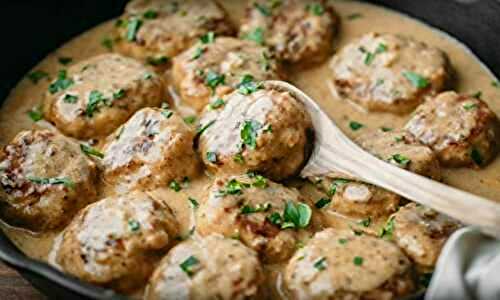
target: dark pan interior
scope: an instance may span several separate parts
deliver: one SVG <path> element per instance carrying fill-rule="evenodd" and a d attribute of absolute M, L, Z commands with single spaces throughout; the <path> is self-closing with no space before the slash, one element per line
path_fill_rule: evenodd
<path fill-rule="evenodd" d="M 3 43 L 0 58 L 0 103 L 7 96 L 10 90 L 23 75 L 48 54 L 74 36 L 110 18 L 119 15 L 127 0 L 74 0 L 70 1 L 58 0 L 47 1 L 27 0 L 6 0 L 0 2 L 0 9 L 3 13 L 0 22 Z M 377 0 L 371 2 L 389 7 L 424 21 L 429 24 L 445 31 L 462 41 L 498 76 L 500 76 L 500 56 L 497 51 L 500 44 L 500 1 L 494 0 L 418 0 Z M 52 299 L 124 299 L 112 292 L 82 283 L 63 274 L 44 264 L 28 258 L 15 247 L 0 230 L 0 259 L 16 269 L 35 286 Z"/>

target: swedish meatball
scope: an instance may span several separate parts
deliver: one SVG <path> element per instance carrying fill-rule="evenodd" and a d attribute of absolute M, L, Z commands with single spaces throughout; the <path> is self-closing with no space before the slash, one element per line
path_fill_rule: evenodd
<path fill-rule="evenodd" d="M 437 180 L 441 180 L 441 171 L 439 161 L 437 157 L 431 149 L 417 141 L 406 132 L 402 130 L 397 130 L 386 132 L 380 131 L 373 132 L 368 132 L 357 139 L 358 144 L 366 150 L 382 160 L 387 161 L 397 166 L 415 173 Z"/>
<path fill-rule="evenodd" d="M 247 10 L 246 16 L 240 28 L 240 36 L 245 39 L 252 40 L 257 43 L 269 46 L 279 59 L 294 63 L 307 64 L 322 62 L 333 52 L 333 41 L 338 25 L 338 19 L 332 7 L 324 0 L 317 1 L 305 0 L 286 0 L 284 1 L 252 1 Z"/>
<path fill-rule="evenodd" d="M 339 95 L 349 99 L 371 111 L 383 111 L 395 113 L 404 113 L 412 110 L 423 101 L 424 97 L 433 93 L 438 92 L 445 88 L 451 75 L 449 59 L 443 51 L 412 39 L 405 36 L 390 34 L 369 33 L 365 35 L 344 47 L 339 53 L 332 58 L 330 65 L 334 85 Z"/>
<path fill-rule="evenodd" d="M 209 170 L 215 173 L 223 173 L 236 174 L 248 171 L 257 171 L 275 180 L 283 179 L 296 174 L 307 158 L 308 150 L 309 133 L 312 132 L 312 124 L 310 118 L 302 104 L 288 93 L 275 90 L 270 87 L 265 87 L 245 96 L 237 90 L 224 98 L 225 103 L 224 107 L 206 112 L 200 123 L 207 128 L 200 138 L 199 143 L 199 150 L 205 164 Z"/>
<path fill-rule="evenodd" d="M 237 240 L 225 238 L 220 235 L 213 234 L 206 237 L 189 240 L 182 243 L 173 248 L 163 260 L 150 278 L 145 297 L 146 300 L 185 299 L 257 299 L 259 288 L 264 278 L 263 271 L 256 253 Z"/>
<path fill-rule="evenodd" d="M 157 263 L 172 243 L 177 233 L 178 225 L 169 207 L 162 203 L 141 192 L 133 192 L 125 196 L 105 198 L 89 206 L 82 210 L 63 233 L 61 244 L 57 252 L 56 261 L 64 271 L 88 282 L 124 292 L 132 291 L 145 283 Z"/>
<path fill-rule="evenodd" d="M 58 228 L 68 222 L 76 212 L 87 204 L 94 201 L 96 197 L 95 182 L 97 175 L 96 165 L 82 152 L 78 144 L 59 134 L 46 130 L 38 130 L 34 131 L 24 131 L 18 134 L 0 153 L 0 216 L 10 224 L 26 228 L 35 231 L 41 231 Z"/>
<path fill-rule="evenodd" d="M 202 36 L 211 32 L 217 35 L 231 35 L 233 30 L 224 10 L 215 1 L 209 0 L 204 1 L 192 0 L 179 1 L 175 0 L 134 0 L 127 5 L 124 14 L 116 24 L 116 31 L 119 40 L 116 46 L 117 51 L 128 56 L 157 65 L 155 62 L 163 63 L 191 46 Z"/>
<path fill-rule="evenodd" d="M 297 191 L 272 182 L 259 175 L 232 176 L 217 178 L 210 188 L 207 198 L 201 204 L 197 211 L 197 231 L 204 236 L 213 233 L 218 233 L 228 237 L 237 237 L 246 245 L 258 252 L 260 257 L 267 262 L 278 262 L 289 258 L 295 249 L 301 235 L 307 232 L 303 229 L 309 225 L 311 211 Z M 301 211 L 301 220 L 290 218 L 291 211 L 296 212 L 294 216 L 298 216 L 297 210 Z"/>
<path fill-rule="evenodd" d="M 409 260 L 396 245 L 387 241 L 366 235 L 358 236 L 349 231 L 338 231 L 330 228 L 317 233 L 306 245 L 295 253 L 286 267 L 284 279 L 285 285 L 290 294 L 292 299 L 394 299 L 408 294 L 414 290 L 415 285 L 411 277 L 411 265 Z"/>
<path fill-rule="evenodd" d="M 432 268 L 435 264 L 443 246 L 448 238 L 455 230 L 459 228 L 460 224 L 453 219 L 437 212 L 431 209 L 415 203 L 410 203 L 403 207 L 389 219 L 388 225 L 392 223 L 392 237 L 398 246 L 402 248 L 409 257 L 422 267 L 427 268 Z"/>
<path fill-rule="evenodd" d="M 203 109 L 211 97 L 213 102 L 219 97 L 238 88 L 244 89 L 253 81 L 261 81 L 271 79 L 277 79 L 281 78 L 279 66 L 275 59 L 271 57 L 267 49 L 254 43 L 233 38 L 220 37 L 212 41 L 201 42 L 174 58 L 173 69 L 173 79 L 177 90 L 184 101 L 199 111 Z"/>
<path fill-rule="evenodd" d="M 108 142 L 104 147 L 104 157 L 102 161 L 104 169 L 103 175 L 105 182 L 113 186 L 116 193 L 122 193 L 136 189 L 147 190 L 162 186 L 166 186 L 173 180 L 179 181 L 186 177 L 191 177 L 197 174 L 200 164 L 193 147 L 193 142 L 195 134 L 194 130 L 184 122 L 180 116 L 167 108 L 144 108 L 133 115 L 130 120 L 108 137 Z"/>
<path fill-rule="evenodd" d="M 138 61 L 115 54 L 104 54 L 83 61 L 70 67 L 67 71 L 60 71 L 57 79 L 50 86 L 44 102 L 44 116 L 66 135 L 80 139 L 103 137 L 109 134 L 129 118 L 134 112 L 143 107 L 157 105 L 163 101 L 164 91 L 162 80 L 150 70 L 142 65 Z"/>
<path fill-rule="evenodd" d="M 328 224 L 328 216 L 330 212 L 342 214 L 353 217 L 374 217 L 387 216 L 395 212 L 398 208 L 401 199 L 399 195 L 376 186 L 361 181 L 351 176 L 337 172 L 333 172 L 325 176 L 310 178 L 310 180 L 326 193 L 330 201 L 317 204 L 326 218 Z"/>
<path fill-rule="evenodd" d="M 498 151 L 500 134 L 498 119 L 485 102 L 473 96 L 461 95 L 454 92 L 445 92 L 427 100 L 424 104 L 420 105 L 406 125 L 406 130 L 421 142 L 434 150 L 444 166 L 457 167 L 474 165 L 480 167 L 492 160 Z"/>

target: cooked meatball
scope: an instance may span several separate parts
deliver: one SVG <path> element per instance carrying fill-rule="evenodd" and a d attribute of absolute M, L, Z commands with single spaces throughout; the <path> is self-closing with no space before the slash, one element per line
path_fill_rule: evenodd
<path fill-rule="evenodd" d="M 398 208 L 401 199 L 399 195 L 373 185 L 362 182 L 351 176 L 337 172 L 333 172 L 325 176 L 310 178 L 310 180 L 326 193 L 330 201 L 324 200 L 316 205 L 323 213 L 324 217 L 332 216 L 331 212 L 338 213 L 353 217 L 374 217 L 387 216 L 395 212 Z"/>
<path fill-rule="evenodd" d="M 258 252 L 263 260 L 271 263 L 285 260 L 291 256 L 302 234 L 305 234 L 310 221 L 311 211 L 297 191 L 272 182 L 259 175 L 252 174 L 243 176 L 233 176 L 217 178 L 209 190 L 208 196 L 200 205 L 197 211 L 197 229 L 200 234 L 205 235 L 212 233 L 219 233 L 227 237 L 239 238 L 244 244 Z M 290 210 L 298 214 L 297 209 L 301 209 L 301 221 L 291 216 Z"/>
<path fill-rule="evenodd" d="M 256 43 L 269 46 L 278 58 L 293 63 L 310 64 L 324 61 L 333 51 L 333 39 L 338 27 L 338 19 L 332 7 L 324 0 L 317 1 L 305 0 L 261 1 L 251 1 L 240 29 L 240 36 L 245 39 L 252 40 Z"/>
<path fill-rule="evenodd" d="M 97 175 L 96 165 L 83 153 L 78 144 L 59 134 L 46 130 L 38 130 L 36 131 L 24 131 L 18 134 L 0 153 L 0 214 L 3 220 L 12 225 L 26 228 L 33 231 L 42 231 L 59 227 L 68 222 L 76 212 L 87 204 L 94 201 L 96 197 L 95 182 Z"/>
<path fill-rule="evenodd" d="M 153 189 L 160 186 L 166 186 L 173 180 L 180 181 L 184 178 L 196 175 L 199 169 L 200 163 L 193 149 L 193 142 L 195 134 L 194 130 L 186 124 L 178 114 L 166 108 L 144 108 L 136 113 L 130 120 L 108 137 L 108 142 L 104 148 L 104 157 L 103 161 L 105 182 L 113 186 L 116 192 L 121 193 L 136 189 L 145 190 Z"/>
<path fill-rule="evenodd" d="M 495 113 L 491 111 L 485 102 L 475 97 L 466 95 L 460 95 L 454 92 L 445 92 L 427 100 L 424 104 L 418 107 L 413 116 L 406 125 L 406 130 L 418 140 L 433 149 L 439 158 L 443 165 L 454 167 L 475 165 L 479 167 L 483 166 L 493 159 L 498 151 L 500 134 L 498 119 Z"/>
<path fill-rule="evenodd" d="M 448 238 L 455 230 L 459 228 L 460 224 L 453 219 L 437 212 L 431 209 L 415 203 L 410 203 L 403 207 L 389 219 L 388 223 L 392 230 L 391 235 L 397 245 L 403 249 L 407 255 L 419 265 L 425 268 L 433 268 L 435 264 L 443 246 Z"/>
<path fill-rule="evenodd" d="M 169 207 L 162 203 L 141 192 L 133 192 L 123 196 L 106 198 L 90 205 L 80 212 L 64 232 L 56 260 L 64 271 L 88 282 L 117 290 L 121 292 L 127 292 L 144 285 L 156 265 L 173 241 L 179 227 Z"/>
<path fill-rule="evenodd" d="M 200 122 L 206 129 L 202 134 L 199 141 L 199 150 L 205 164 L 209 170 L 215 173 L 223 173 L 236 174 L 248 171 L 257 171 L 275 180 L 283 179 L 296 174 L 307 158 L 308 150 L 308 144 L 312 130 L 312 123 L 303 105 L 287 92 L 280 92 L 269 87 L 265 87 L 245 96 L 238 91 L 236 91 L 223 98 L 226 104 L 221 108 L 207 112 Z"/>
<path fill-rule="evenodd" d="M 256 253 L 237 240 L 225 238 L 220 235 L 213 234 L 206 237 L 189 240 L 175 246 L 162 261 L 150 279 L 144 300 L 189 299 L 225 299 L 229 300 L 244 299 L 258 299 L 259 286 L 263 284 L 264 274 Z"/>
<path fill-rule="evenodd" d="M 117 51 L 157 66 L 167 65 L 168 60 L 191 46 L 202 36 L 211 32 L 217 35 L 231 35 L 233 30 L 224 10 L 218 5 L 216 1 L 208 0 L 201 1 L 197 0 L 134 0 L 127 5 L 124 14 L 115 25 L 119 41 L 116 45 Z"/>
<path fill-rule="evenodd" d="M 233 38 L 220 37 L 212 41 L 201 42 L 175 58 L 173 65 L 173 80 L 178 92 L 185 102 L 200 111 L 208 104 L 211 98 L 213 103 L 221 96 L 239 88 L 244 91 L 254 81 L 258 82 L 270 79 L 277 79 L 281 78 L 279 65 L 270 55 L 267 49 L 254 43 Z"/>
<path fill-rule="evenodd" d="M 423 101 L 425 96 L 443 90 L 449 81 L 451 71 L 449 60 L 446 54 L 442 51 L 406 36 L 387 34 L 369 33 L 345 46 L 331 61 L 330 67 L 332 72 L 334 86 L 340 96 L 351 100 L 370 111 L 383 111 L 395 113 L 404 113 L 412 110 Z"/>
<path fill-rule="evenodd" d="M 50 86 L 44 102 L 44 116 L 65 134 L 80 139 L 86 139 L 106 136 L 128 119 L 134 112 L 143 107 L 150 106 L 155 106 L 164 101 L 164 88 L 161 79 L 150 70 L 142 65 L 138 61 L 115 54 L 104 54 L 86 60 L 72 66 L 67 71 L 60 71 L 57 79 Z"/>
<path fill-rule="evenodd" d="M 389 162 L 397 166 L 415 173 L 437 180 L 441 180 L 441 171 L 438 158 L 430 148 L 413 139 L 408 133 L 402 130 L 396 130 L 387 132 L 379 131 L 366 132 L 356 140 L 360 146 L 369 152 L 381 159 Z"/>
<path fill-rule="evenodd" d="M 414 289 L 415 285 L 411 277 L 411 265 L 408 259 L 397 246 L 390 242 L 366 235 L 357 236 L 350 231 L 340 231 L 330 228 L 316 234 L 305 246 L 297 251 L 286 267 L 284 279 L 285 285 L 292 299 L 393 299 L 409 294 Z"/>

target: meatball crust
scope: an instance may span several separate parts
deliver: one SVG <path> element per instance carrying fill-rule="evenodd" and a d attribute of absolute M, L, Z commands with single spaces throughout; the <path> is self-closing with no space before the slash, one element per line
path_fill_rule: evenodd
<path fill-rule="evenodd" d="M 302 103 L 294 98 L 287 92 L 280 92 L 269 87 L 265 87 L 245 96 L 236 90 L 224 98 L 225 104 L 222 108 L 206 111 L 200 123 L 207 128 L 201 136 L 199 142 L 199 151 L 205 164 L 210 171 L 216 173 L 236 174 L 251 171 L 256 171 L 275 180 L 280 180 L 296 174 L 307 158 L 309 152 L 308 143 L 312 129 L 312 123 Z"/>
<path fill-rule="evenodd" d="M 113 131 L 130 117 L 134 112 L 143 107 L 159 105 L 164 99 L 164 88 L 162 80 L 153 72 L 136 61 L 117 54 L 103 54 L 83 61 L 70 67 L 67 71 L 60 71 L 58 79 L 50 86 L 44 102 L 44 116 L 65 134 L 78 139 L 84 139 L 104 137 Z"/>
<path fill-rule="evenodd" d="M 310 212 L 310 208 L 306 205 L 304 200 L 297 190 L 272 182 L 261 176 L 253 174 L 249 175 L 221 177 L 216 179 L 210 188 L 207 198 L 201 204 L 197 211 L 197 231 L 202 235 L 207 235 L 211 233 L 218 233 L 228 237 L 238 238 L 246 245 L 258 252 L 260 257 L 265 261 L 271 263 L 283 261 L 291 256 L 303 234 L 307 234 L 306 227 L 309 223 L 310 219 L 302 227 L 294 226 L 288 227 L 284 226 L 285 216 L 284 211 L 287 206 L 290 210 L 297 206 Z"/>
<path fill-rule="evenodd" d="M 132 192 L 125 196 L 105 198 L 87 207 L 81 211 L 64 232 L 56 260 L 64 271 L 88 282 L 116 290 L 120 292 L 129 292 L 145 284 L 155 265 L 161 258 L 173 241 L 178 229 L 178 225 L 169 207 L 162 203 L 141 192 Z"/>
<path fill-rule="evenodd" d="M 234 31 L 227 17 L 226 13 L 215 1 L 209 0 L 202 1 L 190 0 L 179 1 L 175 0 L 134 0 L 127 5 L 124 14 L 117 23 L 116 31 L 119 41 L 116 45 L 117 51 L 125 55 L 133 57 L 142 61 L 150 62 L 174 57 L 192 45 L 202 36 L 210 32 L 219 35 L 231 35 Z"/>
<path fill-rule="evenodd" d="M 240 37 L 251 40 L 260 44 L 267 45 L 276 55 L 279 59 L 294 63 L 309 64 L 323 62 L 333 51 L 333 40 L 338 27 L 338 19 L 332 6 L 328 5 L 327 1 L 298 0 L 266 1 L 251 1 L 247 9 L 246 15 L 240 27 Z"/>
<path fill-rule="evenodd" d="M 258 299 L 259 286 L 263 284 L 264 274 L 256 253 L 237 240 L 225 238 L 220 235 L 213 234 L 206 237 L 196 238 L 183 242 L 172 249 L 157 268 L 150 279 L 144 299 L 149 300 L 178 299 L 219 299 L 223 300 L 252 299 Z"/>
<path fill-rule="evenodd" d="M 344 47 L 341 51 L 332 58 L 330 65 L 334 85 L 339 96 L 349 99 L 370 111 L 383 111 L 395 113 L 405 113 L 412 110 L 423 101 L 426 96 L 443 90 L 450 81 L 451 71 L 450 63 L 447 55 L 442 51 L 406 36 L 390 34 L 368 33 Z"/>
<path fill-rule="evenodd" d="M 441 170 L 439 161 L 433 150 L 417 141 L 406 132 L 402 130 L 397 130 L 385 132 L 379 130 L 365 133 L 357 139 L 358 144 L 366 150 L 382 160 L 387 161 L 397 166 L 415 173 L 437 180 L 441 180 Z"/>
<path fill-rule="evenodd" d="M 271 56 L 266 48 L 251 42 L 228 37 L 220 37 L 211 42 L 201 42 L 174 58 L 173 67 L 173 79 L 176 88 L 185 103 L 200 111 L 208 104 L 210 99 L 214 100 L 244 85 L 248 81 L 260 81 L 280 78 L 280 68 L 275 59 Z M 217 76 L 223 76 L 223 80 L 214 87 L 212 78 Z"/>
<path fill-rule="evenodd" d="M 473 96 L 461 95 L 454 92 L 445 92 L 427 100 L 424 104 L 420 105 L 406 125 L 405 129 L 418 140 L 434 150 L 442 164 L 450 167 L 471 166 L 482 167 L 494 158 L 498 151 L 500 134 L 498 118 L 485 102 Z"/>
<path fill-rule="evenodd" d="M 392 237 L 398 246 L 403 249 L 405 253 L 421 267 L 429 269 L 433 268 L 436 263 L 442 248 L 450 235 L 461 226 L 459 222 L 445 215 L 439 213 L 431 209 L 415 203 L 410 203 L 403 207 L 388 220 L 393 223 Z"/>
<path fill-rule="evenodd" d="M 48 130 L 37 130 L 35 131 L 24 131 L 18 134 L 0 153 L 0 214 L 3 220 L 12 225 L 26 228 L 33 231 L 43 231 L 57 228 L 67 223 L 77 211 L 96 199 L 95 181 L 97 174 L 96 165 L 83 153 L 78 144 L 59 134 Z"/>
<path fill-rule="evenodd" d="M 367 235 L 356 236 L 350 231 L 340 231 L 330 228 L 317 233 L 303 248 L 297 251 L 287 265 L 284 277 L 285 286 L 293 299 L 394 299 L 408 294 L 414 290 L 415 285 L 412 279 L 411 264 L 409 260 L 397 246 L 388 241 Z"/>
<path fill-rule="evenodd" d="M 325 192 L 331 201 L 320 209 L 327 224 L 328 222 L 328 216 L 336 215 L 331 213 L 338 213 L 353 217 L 375 217 L 388 216 L 393 213 L 398 209 L 401 198 L 399 195 L 379 187 L 366 183 L 360 181 L 354 177 L 338 172 L 333 172 L 325 176 L 309 178 L 314 183 L 324 192 Z"/>
<path fill-rule="evenodd" d="M 174 180 L 180 181 L 186 177 L 193 177 L 198 173 L 201 164 L 193 148 L 193 142 L 195 135 L 194 130 L 184 122 L 180 116 L 167 108 L 144 108 L 133 115 L 130 120 L 108 137 L 108 141 L 104 148 L 104 157 L 102 161 L 104 169 L 103 175 L 105 182 L 113 186 L 116 192 L 121 193 L 136 189 L 148 190 L 167 185 Z"/>

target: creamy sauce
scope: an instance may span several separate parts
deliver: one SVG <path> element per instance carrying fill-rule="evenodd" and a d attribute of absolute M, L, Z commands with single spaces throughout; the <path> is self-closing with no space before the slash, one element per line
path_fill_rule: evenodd
<path fill-rule="evenodd" d="M 372 31 L 407 34 L 430 45 L 438 47 L 447 52 L 456 71 L 458 81 L 454 88 L 459 92 L 470 93 L 482 91 L 483 98 L 497 115 L 500 115 L 500 89 L 490 85 L 494 78 L 488 70 L 462 45 L 448 36 L 414 20 L 389 10 L 368 4 L 348 1 L 334 1 L 334 6 L 342 20 L 342 25 L 334 47 L 338 49 L 362 34 Z M 360 108 L 337 97 L 330 86 L 329 79 L 328 61 L 323 64 L 304 70 L 289 70 L 290 80 L 317 101 L 324 110 L 332 117 L 348 136 L 354 137 L 369 128 L 389 127 L 393 128 L 402 127 L 409 117 L 383 113 L 367 113 Z M 7 143 L 20 131 L 34 127 L 44 127 L 51 126 L 42 121 L 35 124 L 27 117 L 26 113 L 41 102 L 44 93 L 47 89 L 50 80 L 42 79 L 37 85 L 24 78 L 12 91 L 0 110 L 0 146 Z M 114 22 L 109 21 L 75 38 L 51 54 L 32 70 L 44 70 L 54 78 L 59 70 L 66 67 L 58 63 L 58 57 L 72 57 L 74 61 L 79 61 L 107 51 L 101 44 L 102 39 L 108 36 Z M 498 158 L 482 170 L 465 169 L 444 169 L 443 181 L 448 184 L 500 202 L 500 159 Z M 178 193 L 167 188 L 155 190 L 151 193 L 169 203 L 181 224 L 182 235 L 188 235 L 195 224 L 188 198 L 202 199 L 211 180 L 207 175 L 193 180 Z M 49 233 L 37 235 L 2 224 L 1 227 L 19 248 L 29 256 L 46 261 L 56 233 Z M 244 13 L 243 1 L 222 1 L 234 23 L 238 24 Z M 321 197 L 310 184 L 299 183 L 300 190 L 312 200 Z M 279 266 L 268 266 L 271 285 L 280 284 Z M 359 121 L 366 127 L 355 132 L 349 129 L 349 121 Z M 338 227 L 348 228 L 354 220 L 339 216 Z M 184 107 L 180 107 L 181 114 L 191 115 L 193 111 Z M 349 20 L 348 15 L 361 14 L 360 18 Z M 379 222 L 374 222 L 373 228 L 380 226 Z"/>

